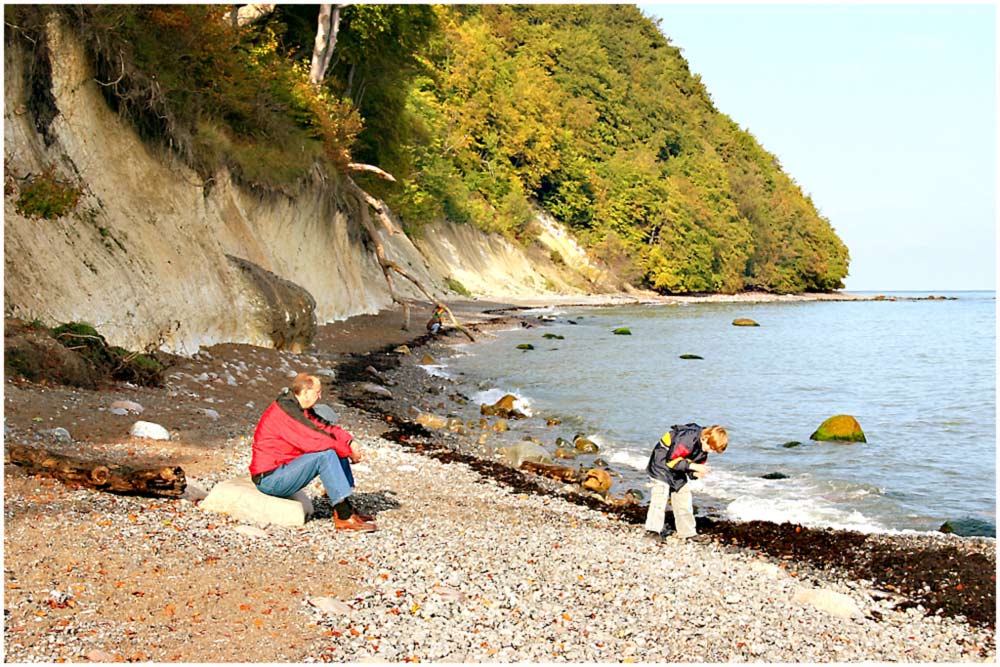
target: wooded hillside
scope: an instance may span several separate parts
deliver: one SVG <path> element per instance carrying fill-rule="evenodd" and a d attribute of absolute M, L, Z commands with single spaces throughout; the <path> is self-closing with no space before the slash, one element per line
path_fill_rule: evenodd
<path fill-rule="evenodd" d="M 317 176 L 336 181 L 351 162 L 375 165 L 397 177 L 394 184 L 363 173 L 353 176 L 365 189 L 385 200 L 413 235 L 426 223 L 447 218 L 532 243 L 535 205 L 571 227 L 592 254 L 609 264 L 624 281 L 670 293 L 764 290 L 786 292 L 840 289 L 848 267 L 848 250 L 810 200 L 752 135 L 714 108 L 708 91 L 655 23 L 631 5 L 351 5 L 340 7 L 337 39 L 329 69 L 319 86 L 308 82 L 320 7 L 287 4 L 251 23 L 231 20 L 232 5 L 70 6 L 6 6 L 7 39 L 38 40 L 46 12 L 63 12 L 80 32 L 94 59 L 108 102 L 131 119 L 147 139 L 167 144 L 207 179 L 224 166 L 247 187 L 286 192 Z M 35 105 L 44 123 L 45 69 L 35 70 Z"/>

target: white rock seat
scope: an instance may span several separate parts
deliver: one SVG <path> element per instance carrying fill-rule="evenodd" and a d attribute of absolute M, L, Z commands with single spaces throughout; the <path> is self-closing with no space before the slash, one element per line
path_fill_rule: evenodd
<path fill-rule="evenodd" d="M 312 501 L 304 491 L 299 491 L 291 498 L 280 498 L 262 493 L 255 486 L 249 476 L 224 481 L 215 485 L 200 505 L 202 510 L 226 514 L 241 521 L 264 524 L 273 524 L 285 526 L 302 526 L 313 511 Z"/>

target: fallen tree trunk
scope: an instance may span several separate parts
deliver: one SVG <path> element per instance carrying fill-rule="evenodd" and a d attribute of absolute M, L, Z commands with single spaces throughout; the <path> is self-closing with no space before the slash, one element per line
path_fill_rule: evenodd
<path fill-rule="evenodd" d="M 137 469 L 122 465 L 78 459 L 39 448 L 14 445 L 8 448 L 10 462 L 20 466 L 29 473 L 52 477 L 70 485 L 123 494 L 177 497 L 183 494 L 186 484 L 185 474 L 181 467 L 170 467 L 146 469 Z"/>
<path fill-rule="evenodd" d="M 374 211 L 385 228 L 392 234 L 401 233 L 393 225 L 382 203 L 359 186 L 349 176 L 346 181 L 348 187 L 358 197 L 361 209 L 361 223 L 373 245 L 376 257 L 389 289 L 391 301 L 402 306 L 404 323 L 402 329 L 409 330 L 409 304 L 397 295 L 391 272 L 395 272 L 412 283 L 433 303 L 440 306 L 446 311 L 454 326 L 475 343 L 475 339 L 470 332 L 457 321 L 452 312 L 445 304 L 438 302 L 418 280 L 386 257 L 385 249 L 370 218 L 369 207 Z M 396 181 L 391 175 L 376 167 L 352 163 L 352 169 L 371 171 L 388 180 Z"/>
<path fill-rule="evenodd" d="M 565 466 L 547 464 L 525 461 L 520 464 L 520 469 L 532 473 L 570 483 L 578 483 L 584 478 L 579 470 Z"/>

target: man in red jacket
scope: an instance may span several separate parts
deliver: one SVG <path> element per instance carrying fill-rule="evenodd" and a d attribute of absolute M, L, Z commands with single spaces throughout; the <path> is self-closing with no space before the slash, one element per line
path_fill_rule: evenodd
<path fill-rule="evenodd" d="M 377 528 L 371 517 L 355 512 L 349 500 L 354 484 L 350 464 L 360 462 L 363 455 L 352 447 L 353 435 L 321 418 L 313 409 L 321 395 L 321 383 L 316 376 L 300 372 L 292 381 L 290 391 L 284 390 L 264 412 L 254 432 L 250 470 L 252 479 L 260 492 L 277 497 L 290 497 L 319 476 L 330 500 L 334 505 L 334 524 L 336 529 L 370 532 Z"/>

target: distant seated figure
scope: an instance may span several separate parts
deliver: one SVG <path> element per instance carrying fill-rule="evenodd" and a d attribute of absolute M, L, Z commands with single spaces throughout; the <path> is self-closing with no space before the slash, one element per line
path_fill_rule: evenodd
<path fill-rule="evenodd" d="M 437 305 L 426 325 L 427 330 L 432 334 L 436 334 L 441 330 L 443 323 L 443 316 L 445 312 L 443 306 Z"/>
<path fill-rule="evenodd" d="M 322 417 L 313 409 L 322 393 L 320 379 L 314 375 L 299 373 L 292 382 L 264 412 L 254 432 L 250 470 L 253 482 L 262 493 L 278 497 L 290 497 L 319 476 L 330 500 L 334 505 L 334 529 L 370 532 L 378 529 L 372 517 L 356 511 L 349 500 L 355 486 L 350 464 L 362 461 L 362 454 L 352 446 L 354 438 L 351 434 Z"/>

